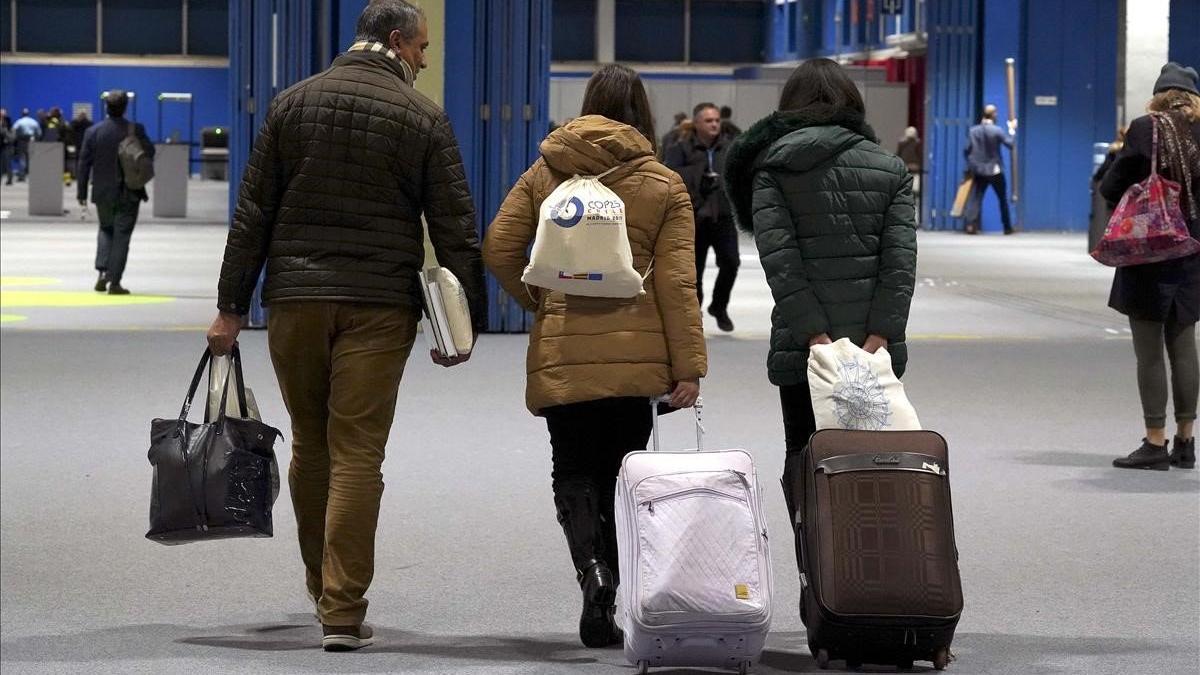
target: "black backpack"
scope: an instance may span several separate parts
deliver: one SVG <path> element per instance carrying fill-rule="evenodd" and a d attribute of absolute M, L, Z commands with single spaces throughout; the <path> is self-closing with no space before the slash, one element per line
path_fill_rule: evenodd
<path fill-rule="evenodd" d="M 153 160 L 136 134 L 136 124 L 130 120 L 128 124 L 128 133 L 118 146 L 118 159 L 126 188 L 130 190 L 142 190 L 154 177 L 154 169 Z"/>

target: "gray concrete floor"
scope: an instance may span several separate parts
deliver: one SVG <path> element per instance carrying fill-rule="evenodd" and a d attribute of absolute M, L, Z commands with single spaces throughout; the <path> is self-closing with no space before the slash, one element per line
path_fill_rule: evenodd
<path fill-rule="evenodd" d="M 276 508 L 276 538 L 163 547 L 144 540 L 150 472 L 145 456 L 149 419 L 174 415 L 203 344 L 202 330 L 211 318 L 223 241 L 221 185 L 193 183 L 197 214 L 181 223 L 143 222 L 135 234 L 126 285 L 155 303 L 96 306 L 91 291 L 95 221 L 28 218 L 19 190 L 0 188 L 0 275 L 0 313 L 8 317 L 0 330 L 0 660 L 4 673 L 631 673 L 619 650 L 585 650 L 574 635 L 578 595 L 550 497 L 548 437 L 522 406 L 524 336 L 486 336 L 469 365 L 448 372 L 416 357 L 407 371 L 390 445 L 370 617 L 381 641 L 360 653 L 332 656 L 316 649 L 319 632 L 306 601 L 286 485 Z M 1086 257 L 1083 236 L 1026 234 L 1008 238 L 922 233 L 918 292 L 913 306 L 908 391 L 926 426 L 944 432 L 951 445 L 958 543 L 966 597 L 951 673 L 1195 673 L 1200 656 L 1200 477 L 1194 472 L 1122 472 L 1109 468 L 1110 458 L 1133 449 L 1141 435 L 1132 350 L 1123 318 L 1104 307 L 1111 273 Z M 748 447 L 769 485 L 782 467 L 783 439 L 778 400 L 763 371 L 771 300 L 752 246 L 746 245 L 732 314 L 739 331 L 725 336 L 709 325 L 711 374 L 704 384 L 711 447 Z M 798 584 L 781 495 L 767 491 L 776 575 L 774 627 L 758 673 L 816 673 L 797 613 Z M 289 428 L 260 331 L 243 335 L 248 378 L 268 422 Z M 690 437 L 684 414 L 664 422 L 664 439 L 683 446 Z M 289 459 L 287 441 L 276 446 L 282 465 Z"/>

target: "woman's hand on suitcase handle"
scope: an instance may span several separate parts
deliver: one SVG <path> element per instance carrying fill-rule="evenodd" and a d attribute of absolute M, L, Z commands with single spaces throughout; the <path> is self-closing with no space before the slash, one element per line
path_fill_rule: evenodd
<path fill-rule="evenodd" d="M 243 318 L 239 315 L 221 311 L 213 322 L 207 334 L 207 340 L 210 349 L 215 356 L 223 356 L 230 353 L 235 345 L 243 323 Z"/>
<path fill-rule="evenodd" d="M 888 345 L 888 339 L 880 335 L 872 334 L 867 337 L 863 345 L 863 350 L 871 354 L 875 353 L 881 348 L 887 349 Z"/>
<path fill-rule="evenodd" d="M 676 383 L 670 395 L 669 404 L 674 408 L 680 409 L 693 407 L 700 396 L 700 387 L 698 378 L 693 380 L 687 380 Z"/>

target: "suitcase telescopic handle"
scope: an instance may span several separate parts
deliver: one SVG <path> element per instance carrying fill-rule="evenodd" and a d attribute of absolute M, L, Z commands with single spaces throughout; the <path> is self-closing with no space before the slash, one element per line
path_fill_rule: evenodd
<path fill-rule="evenodd" d="M 658 417 L 658 404 L 669 402 L 670 398 L 667 394 L 650 398 L 650 403 L 652 422 L 653 451 L 661 451 Z M 695 420 L 697 445 L 696 451 L 703 451 L 703 439 L 706 432 L 702 422 L 703 406 L 703 399 L 698 397 L 693 409 Z"/>

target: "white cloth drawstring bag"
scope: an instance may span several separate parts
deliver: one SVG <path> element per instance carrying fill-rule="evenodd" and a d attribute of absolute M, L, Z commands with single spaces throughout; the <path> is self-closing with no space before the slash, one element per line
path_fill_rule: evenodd
<path fill-rule="evenodd" d="M 904 387 L 893 372 L 890 354 L 883 347 L 872 354 L 863 350 L 846 337 L 831 344 L 811 346 L 808 364 L 808 379 L 817 429 L 843 429 L 881 431 L 922 429 L 915 410 L 907 398 Z"/>
<path fill-rule="evenodd" d="M 644 276 L 635 271 L 627 233 L 626 213 L 624 201 L 610 189 L 601 183 L 601 179 L 619 167 L 615 167 L 597 176 L 575 176 L 563 182 L 542 202 L 538 228 L 532 249 L 531 259 L 522 276 L 524 284 L 579 296 L 618 298 L 631 298 L 643 293 Z"/>

